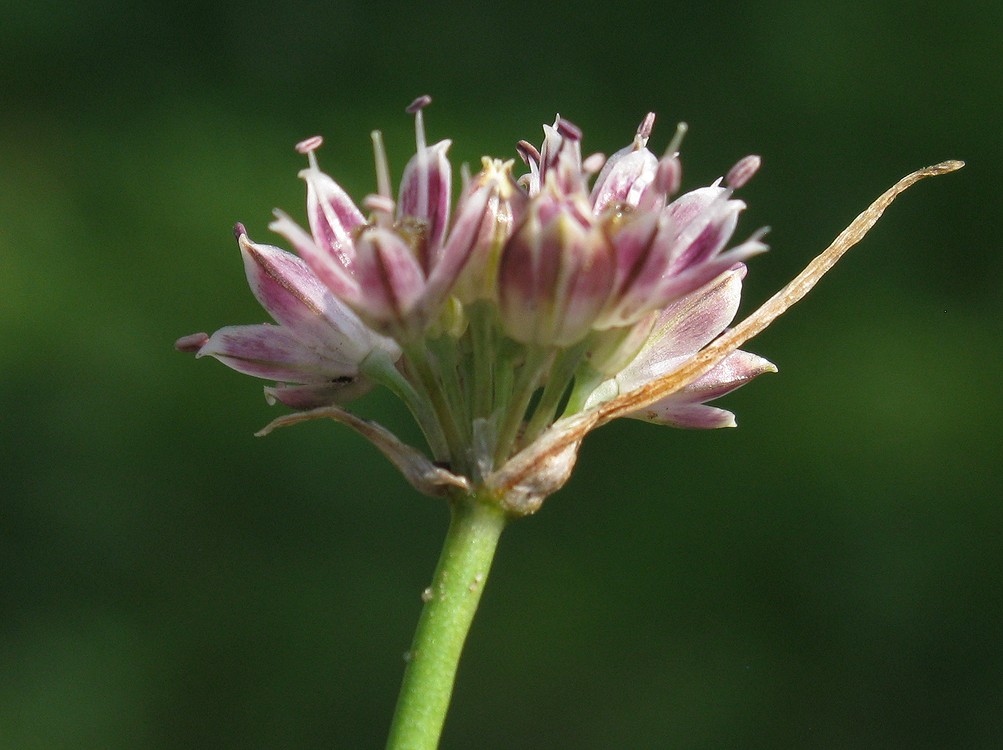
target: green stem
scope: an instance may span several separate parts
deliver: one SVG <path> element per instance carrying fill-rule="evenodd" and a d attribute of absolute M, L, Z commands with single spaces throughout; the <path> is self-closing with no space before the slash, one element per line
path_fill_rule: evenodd
<path fill-rule="evenodd" d="M 542 431 L 552 423 L 561 401 L 568 389 L 569 384 L 586 351 L 586 339 L 568 349 L 561 350 L 552 366 L 540 400 L 525 430 L 521 443 L 525 445 L 534 441 Z"/>
<path fill-rule="evenodd" d="M 460 382 L 458 349 L 460 343 L 451 336 L 445 334 L 436 339 L 428 341 L 429 349 L 435 359 L 437 366 L 436 371 L 439 375 L 445 398 L 451 413 L 461 429 L 470 424 L 469 408 Z M 468 442 L 469 435 L 464 434 L 463 439 Z"/>
<path fill-rule="evenodd" d="M 430 401 L 449 450 L 451 464 L 454 470 L 464 474 L 466 457 L 463 449 L 465 444 L 456 421 L 456 415 L 449 403 L 443 389 L 442 378 L 435 370 L 430 359 L 430 354 L 423 341 L 413 345 L 404 347 L 404 353 L 420 385 Z"/>
<path fill-rule="evenodd" d="M 438 461 L 449 459 L 450 450 L 438 418 L 427 399 L 422 397 L 400 372 L 386 353 L 381 350 L 375 350 L 360 364 L 360 371 L 371 378 L 374 382 L 381 384 L 403 401 L 411 412 L 426 438 L 433 454 Z"/>
<path fill-rule="evenodd" d="M 431 586 L 422 594 L 425 602 L 411 647 L 386 750 L 434 750 L 438 745 L 450 700 L 461 652 L 485 584 L 498 540 L 507 520 L 505 513 L 486 498 L 474 494 L 454 500 L 451 507 L 451 521 Z"/>
<path fill-rule="evenodd" d="M 550 348 L 534 345 L 527 345 L 525 352 L 525 359 L 516 378 L 511 400 L 505 406 L 506 412 L 499 430 L 495 456 L 495 465 L 499 466 L 508 458 L 512 451 L 527 409 L 554 352 Z"/>
<path fill-rule="evenodd" d="M 471 397 L 471 410 L 474 417 L 488 418 L 493 409 L 495 385 L 494 370 L 495 362 L 493 323 L 490 316 L 491 311 L 486 302 L 480 301 L 471 306 L 469 313 L 473 363 L 471 383 L 477 387 L 468 387 Z"/>

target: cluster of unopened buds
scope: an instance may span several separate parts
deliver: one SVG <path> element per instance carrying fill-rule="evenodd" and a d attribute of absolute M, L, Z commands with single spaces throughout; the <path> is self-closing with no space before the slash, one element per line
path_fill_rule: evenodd
<path fill-rule="evenodd" d="M 631 144 L 606 159 L 601 153 L 582 158 L 580 129 L 561 117 L 547 127 L 541 149 L 521 141 L 516 149 L 529 171 L 515 179 L 513 160 L 483 159 L 480 173 L 465 176 L 454 213 L 448 140 L 426 144 L 422 111 L 430 99 L 422 96 L 408 108 L 416 120 L 417 150 L 404 169 L 395 201 L 380 133 L 373 132 L 378 190 L 358 206 L 317 164 L 318 136 L 296 145 L 310 163 L 300 174 L 307 184 L 307 230 L 278 210 L 270 228 L 285 238 L 297 254 L 252 241 L 240 223 L 234 228 L 251 290 L 277 324 L 233 326 L 180 339 L 178 349 L 216 358 L 237 371 L 276 382 L 265 389 L 267 398 L 297 410 L 265 429 L 317 417 L 337 419 L 364 434 L 425 494 L 479 491 L 515 514 L 530 513 L 567 479 L 584 434 L 615 417 L 626 416 L 683 428 L 713 428 L 735 425 L 732 413 L 706 404 L 775 367 L 722 335 L 737 313 L 746 259 L 765 250 L 761 231 L 728 248 L 744 203 L 732 196 L 759 168 L 759 157 L 746 156 L 714 184 L 680 194 L 679 129 L 661 158 L 647 148 L 655 115 L 645 116 Z M 402 399 L 420 426 L 432 455 L 402 443 L 388 430 L 341 408 L 378 384 Z"/>

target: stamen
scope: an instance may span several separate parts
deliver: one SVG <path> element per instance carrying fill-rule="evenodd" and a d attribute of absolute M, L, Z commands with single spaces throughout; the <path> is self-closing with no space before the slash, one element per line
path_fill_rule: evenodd
<path fill-rule="evenodd" d="M 302 154 L 306 154 L 316 150 L 323 144 L 323 140 L 322 136 L 316 135 L 303 140 L 296 144 L 295 148 L 298 153 Z"/>
<path fill-rule="evenodd" d="M 426 95 L 416 98 L 406 110 L 415 115 L 415 123 L 417 154 L 418 188 L 417 201 L 415 208 L 415 214 L 422 217 L 427 216 L 429 200 L 428 193 L 428 163 L 427 144 L 422 111 L 424 107 L 431 103 L 431 96 Z"/>
<path fill-rule="evenodd" d="M 729 188 L 735 190 L 745 185 L 757 171 L 761 164 L 761 158 L 757 155 L 748 155 L 740 160 L 730 169 L 725 178 L 725 182 Z"/>
<path fill-rule="evenodd" d="M 415 99 L 405 110 L 410 114 L 414 114 L 430 104 L 432 100 L 429 95 L 422 95 Z"/>
<path fill-rule="evenodd" d="M 663 158 L 659 161 L 654 182 L 658 190 L 666 196 L 674 195 L 679 190 L 681 183 L 681 165 L 678 157 L 671 155 Z"/>
<path fill-rule="evenodd" d="M 675 133 L 665 152 L 666 155 L 672 155 L 678 153 L 683 139 L 688 130 L 688 125 L 684 122 L 680 122 L 677 126 Z"/>
<path fill-rule="evenodd" d="M 246 227 L 241 223 L 239 222 L 234 225 L 233 230 L 234 237 L 239 241 L 241 237 L 247 234 Z"/>
<path fill-rule="evenodd" d="M 516 149 L 519 155 L 526 164 L 534 163 L 539 164 L 543 158 L 534 145 L 524 140 L 520 140 L 516 145 Z"/>
<path fill-rule="evenodd" d="M 375 129 L 371 134 L 374 150 L 378 194 L 392 200 L 391 183 L 389 169 L 381 132 Z"/>
<path fill-rule="evenodd" d="M 415 115 L 416 144 L 419 153 L 423 152 L 426 147 L 426 139 L 423 118 L 422 107 L 431 102 L 431 98 L 427 96 L 418 99 L 408 108 L 409 112 Z M 422 102 L 421 106 L 417 108 L 413 108 L 418 102 Z"/>
<path fill-rule="evenodd" d="M 180 352 L 187 353 L 197 353 L 205 344 L 210 339 L 206 332 L 201 332 L 180 337 L 175 343 L 175 349 Z"/>
<path fill-rule="evenodd" d="M 555 127 L 558 133 L 572 141 L 580 141 L 582 138 L 582 131 L 575 125 L 569 121 L 558 116 L 555 125 Z"/>
<path fill-rule="evenodd" d="M 311 168 L 317 170 L 319 169 L 314 152 L 323 144 L 323 137 L 318 135 L 303 140 L 296 144 L 295 149 L 298 153 L 303 154 L 308 156 L 309 163 Z"/>
<path fill-rule="evenodd" d="M 374 194 L 368 194 L 363 201 L 363 206 L 374 213 L 379 213 L 389 215 L 393 214 L 395 207 L 394 201 L 386 196 Z"/>
<path fill-rule="evenodd" d="M 585 158 L 582 163 L 582 172 L 587 175 L 597 174 L 602 168 L 606 160 L 606 158 L 604 154 L 597 152 Z"/>
<path fill-rule="evenodd" d="M 652 131 L 655 120 L 655 114 L 649 111 L 638 127 L 634 141 L 635 151 L 645 146 Z"/>

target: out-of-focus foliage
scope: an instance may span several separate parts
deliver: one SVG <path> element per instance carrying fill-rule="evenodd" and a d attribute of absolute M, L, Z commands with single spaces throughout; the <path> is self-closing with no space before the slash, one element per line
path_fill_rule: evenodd
<path fill-rule="evenodd" d="M 302 206 L 295 141 L 323 132 L 322 163 L 358 198 L 373 189 L 368 130 L 381 126 L 397 170 L 411 147 L 411 121 L 402 109 L 416 94 L 431 93 L 430 138 L 453 137 L 453 163 L 509 153 L 558 111 L 586 129 L 586 151 L 618 149 L 650 108 L 660 115 L 651 146 L 665 147 L 677 119 L 688 120 L 683 186 L 704 185 L 749 151 L 764 155 L 764 168 L 746 189 L 745 230 L 769 223 L 771 253 L 752 262 L 745 293 L 750 306 L 786 281 L 880 191 L 911 169 L 951 157 L 969 161 L 965 171 L 916 186 L 807 301 L 749 347 L 780 365 L 780 372 L 727 399 L 742 427 L 708 434 L 672 432 L 637 423 L 611 425 L 588 438 L 574 480 L 537 515 L 509 529 L 464 662 L 443 748 L 997 748 L 1003 740 L 1002 546 L 1000 211 L 1000 3 L 985 0 L 926 7 L 861 2 L 724 4 L 330 4 L 32 3 L 14 1 L 0 25 L 0 749 L 381 748 L 407 646 L 445 526 L 445 510 L 411 492 L 369 445 L 333 424 L 310 424 L 257 441 L 250 434 L 276 414 L 249 379 L 171 351 L 177 335 L 264 317 L 245 286 L 229 226 L 238 219 L 263 240 L 271 208 Z M 391 401 L 372 394 L 359 409 L 418 439 Z"/>

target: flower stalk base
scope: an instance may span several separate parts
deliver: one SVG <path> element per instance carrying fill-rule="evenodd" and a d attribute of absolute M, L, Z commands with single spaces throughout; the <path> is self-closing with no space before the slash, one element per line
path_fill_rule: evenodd
<path fill-rule="evenodd" d="M 432 583 L 423 594 L 424 605 L 410 651 L 406 654 L 407 664 L 387 745 L 387 750 L 433 750 L 437 747 L 449 705 L 461 652 L 475 614 L 499 538 L 507 520 L 506 514 L 491 499 L 475 494 L 458 496 L 451 503 L 451 521 Z"/>

